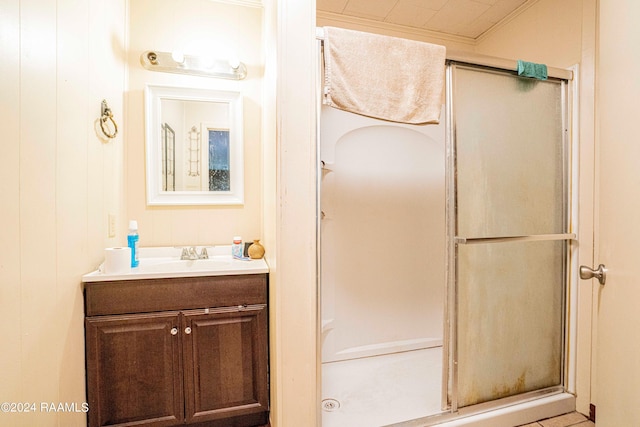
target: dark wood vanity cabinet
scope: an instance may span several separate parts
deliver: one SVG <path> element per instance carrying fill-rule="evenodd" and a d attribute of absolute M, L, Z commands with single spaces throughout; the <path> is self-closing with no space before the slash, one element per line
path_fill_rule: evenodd
<path fill-rule="evenodd" d="M 87 388 L 89 426 L 170 426 L 181 425 L 223 427 L 230 426 L 242 427 L 261 426 L 268 424 L 268 360 L 267 277 L 263 274 L 236 276 L 219 276 L 172 279 L 154 279 L 85 283 Z"/>
<path fill-rule="evenodd" d="M 215 425 L 232 425 L 223 421 L 236 417 L 245 416 L 250 419 L 252 414 L 263 415 L 267 407 L 268 396 L 267 383 L 267 314 L 265 305 L 250 305 L 245 306 L 212 310 L 208 315 L 198 311 L 184 313 L 182 317 L 183 330 L 189 331 L 183 340 L 184 379 L 185 389 L 185 413 L 187 423 L 202 421 L 219 420 L 224 422 Z M 256 416 L 257 424 L 253 421 L 246 425 L 265 425 L 267 420 Z"/>
<path fill-rule="evenodd" d="M 137 421 L 145 421 L 147 425 L 166 426 L 181 424 L 184 417 L 183 379 L 181 353 L 181 343 L 178 335 L 172 335 L 172 331 L 179 326 L 179 315 L 175 313 L 88 317 L 86 323 L 87 389 L 89 408 L 89 426 L 104 426 L 121 425 Z"/>

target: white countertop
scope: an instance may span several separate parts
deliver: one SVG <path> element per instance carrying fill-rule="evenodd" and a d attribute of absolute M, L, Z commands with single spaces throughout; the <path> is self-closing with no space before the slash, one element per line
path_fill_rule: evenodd
<path fill-rule="evenodd" d="M 162 278 L 253 274 L 268 273 L 269 269 L 265 259 L 236 259 L 231 256 L 231 246 L 205 246 L 208 252 L 210 259 L 194 260 L 179 260 L 183 247 L 145 247 L 139 248 L 139 266 L 134 268 L 129 271 L 109 274 L 103 273 L 101 268 L 81 277 L 83 282 L 89 282 Z M 200 246 L 196 248 L 199 254 L 203 246 Z"/>

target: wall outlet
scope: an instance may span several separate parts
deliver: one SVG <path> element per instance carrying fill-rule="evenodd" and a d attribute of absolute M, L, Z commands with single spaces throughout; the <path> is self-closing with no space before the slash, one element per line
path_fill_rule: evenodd
<path fill-rule="evenodd" d="M 112 238 L 116 236 L 116 215 L 114 214 L 108 214 L 108 238 Z"/>

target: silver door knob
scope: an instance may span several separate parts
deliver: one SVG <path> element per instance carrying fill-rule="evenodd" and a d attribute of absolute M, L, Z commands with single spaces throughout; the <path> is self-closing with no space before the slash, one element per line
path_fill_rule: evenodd
<path fill-rule="evenodd" d="M 579 270 L 580 278 L 584 280 L 592 279 L 593 278 L 597 278 L 600 284 L 604 285 L 606 281 L 606 269 L 604 265 L 600 264 L 596 270 L 590 268 L 586 266 L 580 266 Z"/>

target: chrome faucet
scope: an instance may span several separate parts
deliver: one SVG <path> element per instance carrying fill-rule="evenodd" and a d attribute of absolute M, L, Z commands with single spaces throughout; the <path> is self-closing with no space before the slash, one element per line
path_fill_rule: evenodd
<path fill-rule="evenodd" d="M 193 246 L 188 248 L 187 247 L 183 247 L 180 259 L 183 260 L 189 260 L 208 259 L 207 248 L 203 247 L 199 255 L 197 252 L 197 248 Z"/>

